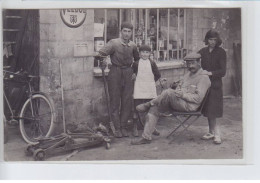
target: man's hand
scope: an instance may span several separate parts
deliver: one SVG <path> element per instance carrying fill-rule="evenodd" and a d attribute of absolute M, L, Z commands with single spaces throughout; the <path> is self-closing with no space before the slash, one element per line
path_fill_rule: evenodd
<path fill-rule="evenodd" d="M 133 73 L 132 78 L 133 81 L 137 80 L 136 79 L 136 75 L 137 74 Z"/>
<path fill-rule="evenodd" d="M 99 67 L 103 70 L 105 70 L 105 69 L 107 66 L 107 62 L 105 60 L 101 60 L 103 61 L 100 61 L 100 63 Z"/>
<path fill-rule="evenodd" d="M 211 72 L 204 70 L 201 72 L 201 75 L 205 75 L 212 76 L 212 72 Z"/>
<path fill-rule="evenodd" d="M 175 90 L 175 93 L 176 97 L 181 98 L 183 97 L 183 91 L 181 90 Z"/>
<path fill-rule="evenodd" d="M 179 84 L 181 82 L 179 81 L 175 82 L 174 82 L 170 85 L 170 89 L 171 88 L 175 90 Z"/>

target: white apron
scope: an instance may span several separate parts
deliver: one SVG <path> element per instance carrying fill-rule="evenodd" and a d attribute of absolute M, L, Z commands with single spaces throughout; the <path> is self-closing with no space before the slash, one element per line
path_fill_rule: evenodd
<path fill-rule="evenodd" d="M 141 59 L 139 61 L 138 67 L 138 71 L 134 87 L 134 99 L 152 99 L 157 97 L 155 81 L 154 80 L 154 75 L 152 71 L 151 64 L 149 59 L 145 60 Z"/>

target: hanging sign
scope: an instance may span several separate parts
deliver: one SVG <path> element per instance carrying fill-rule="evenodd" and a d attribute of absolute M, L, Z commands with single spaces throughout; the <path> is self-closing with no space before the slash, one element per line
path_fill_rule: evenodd
<path fill-rule="evenodd" d="M 76 28 L 82 25 L 84 22 L 86 18 L 87 10 L 85 9 L 64 9 L 60 10 L 60 15 L 64 23 L 68 26 L 72 28 Z"/>

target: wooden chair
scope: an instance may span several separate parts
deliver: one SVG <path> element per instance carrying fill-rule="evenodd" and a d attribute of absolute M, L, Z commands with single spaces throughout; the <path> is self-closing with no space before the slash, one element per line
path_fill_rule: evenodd
<path fill-rule="evenodd" d="M 175 136 L 178 136 L 188 129 L 190 125 L 192 125 L 196 120 L 197 122 L 198 118 L 202 115 L 202 110 L 205 104 L 209 93 L 209 89 L 208 89 L 200 106 L 197 111 L 191 112 L 172 112 L 172 117 L 174 117 L 179 123 L 177 127 L 172 130 L 172 132 L 166 137 L 169 138 L 170 136 L 174 136 L 174 134 L 180 127 L 183 127 L 184 129 L 176 135 Z M 193 117 L 196 117 L 192 120 L 189 120 Z M 170 143 L 174 141 L 174 139 L 169 142 Z M 182 117 L 184 118 L 181 118 Z"/>

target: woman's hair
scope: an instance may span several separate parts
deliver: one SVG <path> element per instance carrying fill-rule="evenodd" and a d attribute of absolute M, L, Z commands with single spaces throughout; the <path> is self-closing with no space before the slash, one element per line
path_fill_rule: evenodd
<path fill-rule="evenodd" d="M 222 44 L 222 40 L 221 40 L 218 32 L 214 30 L 210 30 L 206 33 L 204 41 L 206 46 L 207 45 L 209 44 L 208 41 L 210 38 L 217 38 L 216 48 L 217 47 L 218 47 Z"/>

